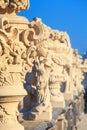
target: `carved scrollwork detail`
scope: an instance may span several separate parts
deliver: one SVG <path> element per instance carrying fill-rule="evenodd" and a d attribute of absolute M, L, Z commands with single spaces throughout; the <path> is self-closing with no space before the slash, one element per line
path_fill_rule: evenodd
<path fill-rule="evenodd" d="M 36 44 L 38 40 L 45 38 L 43 36 L 44 32 L 43 34 L 43 26 L 41 24 L 40 20 L 37 20 L 40 22 L 33 21 L 30 23 L 29 24 L 29 28 L 28 29 L 23 31 L 21 37 L 22 41 L 24 42 L 26 46 L 30 46 L 32 44 Z"/>
<path fill-rule="evenodd" d="M 30 46 L 32 41 L 34 41 L 34 39 L 33 35 L 35 35 L 35 33 L 33 29 L 26 29 L 28 30 L 24 30 L 22 33 L 21 38 L 25 45 L 29 47 Z"/>
<path fill-rule="evenodd" d="M 69 53 L 70 49 L 70 41 L 68 36 L 66 32 L 64 33 L 65 32 L 61 32 L 54 30 L 50 30 L 52 29 L 48 27 L 42 23 L 41 19 L 37 18 L 35 19 L 31 22 L 29 23 L 29 27 L 28 29 L 23 31 L 21 35 L 21 38 L 25 45 L 25 46 L 29 47 L 33 45 L 37 47 L 36 48 L 41 46 L 42 43 L 45 42 L 45 47 L 46 46 L 47 46 L 46 44 L 48 44 L 48 41 L 50 45 L 53 41 L 54 45 L 55 46 L 51 48 L 51 46 L 48 47 L 53 50 L 54 49 L 56 50 L 53 51 L 56 51 L 58 49 L 60 49 L 60 51 L 65 51 L 63 52 Z"/>
<path fill-rule="evenodd" d="M 6 13 L 19 12 L 21 10 L 26 10 L 28 7 L 28 3 L 29 5 L 28 1 L 30 0 L 1 0 L 0 3 L 0 9 L 2 12 L 3 13 L 8 12 Z"/>
<path fill-rule="evenodd" d="M 0 20 L 0 29 L 6 30 L 5 29 L 9 28 L 10 24 L 9 26 L 9 22 L 8 18 L 4 17 L 1 17 Z"/>
<path fill-rule="evenodd" d="M 8 37 L 7 33 L 1 30 L 0 31 L 0 86 L 18 86 L 22 85 L 21 77 L 22 67 L 22 61 L 23 63 L 22 55 L 25 50 L 25 48 L 22 44 L 21 46 L 22 43 L 14 40 L 15 39 L 17 35 L 15 35 L 15 36 L 12 40 L 10 34 Z M 14 30 L 13 32 L 15 32 Z"/>

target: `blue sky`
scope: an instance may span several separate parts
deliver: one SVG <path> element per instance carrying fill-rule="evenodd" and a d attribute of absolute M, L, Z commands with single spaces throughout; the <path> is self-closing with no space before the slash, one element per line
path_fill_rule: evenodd
<path fill-rule="evenodd" d="M 28 18 L 30 22 L 34 17 L 38 17 L 42 19 L 43 23 L 44 23 L 49 26 L 53 29 L 56 29 L 62 31 L 66 31 L 68 34 L 70 38 L 72 48 L 77 49 L 79 49 L 78 50 L 80 54 L 84 53 L 87 49 L 87 0 L 30 0 L 30 6 L 29 10 L 25 11 L 22 11 L 18 14 L 21 15 L 22 15 Z"/>

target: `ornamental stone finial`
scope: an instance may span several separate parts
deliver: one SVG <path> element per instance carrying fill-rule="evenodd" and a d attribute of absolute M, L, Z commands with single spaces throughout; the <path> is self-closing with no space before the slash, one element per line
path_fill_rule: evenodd
<path fill-rule="evenodd" d="M 0 14 L 2 14 L 6 13 L 10 14 L 14 12 L 16 13 L 20 11 L 21 10 L 26 10 L 29 6 L 29 0 L 0 0 Z"/>

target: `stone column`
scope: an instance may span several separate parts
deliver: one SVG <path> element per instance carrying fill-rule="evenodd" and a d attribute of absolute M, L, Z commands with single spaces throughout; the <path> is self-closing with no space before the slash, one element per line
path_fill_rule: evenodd
<path fill-rule="evenodd" d="M 26 0 L 23 2 L 22 0 L 17 2 L 13 0 L 9 1 L 10 0 L 4 1 L 6 0 L 2 0 L 1 2 L 0 0 L 0 130 L 24 130 L 23 126 L 19 124 L 17 120 L 18 110 L 18 105 L 19 101 L 23 99 L 23 98 L 26 94 L 26 92 L 23 87 L 23 82 L 24 76 L 23 69 L 24 71 L 23 64 L 24 59 L 23 56 L 22 56 L 25 50 L 26 50 L 24 45 L 20 37 L 21 37 L 21 33 L 24 29 L 28 28 L 28 22 L 25 18 L 16 16 L 16 12 L 20 11 L 22 9 L 27 9 L 28 5 L 28 1 Z"/>

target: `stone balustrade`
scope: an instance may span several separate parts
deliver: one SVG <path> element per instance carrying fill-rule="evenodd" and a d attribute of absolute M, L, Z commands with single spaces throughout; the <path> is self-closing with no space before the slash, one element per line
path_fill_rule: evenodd
<path fill-rule="evenodd" d="M 85 70 L 85 63 L 80 55 L 79 55 L 77 50 L 72 49 L 69 37 L 67 33 L 54 30 L 47 26 L 42 22 L 40 18 L 35 18 L 30 22 L 24 17 L 17 16 L 16 13 L 22 10 L 27 9 L 29 4 L 27 0 L 17 0 L 19 1 L 11 0 L 1 0 L 0 5 L 0 130 L 25 130 L 41 130 L 52 129 L 57 130 L 69 130 L 73 127 L 77 127 L 77 122 L 80 121 L 80 115 L 83 111 L 83 94 L 84 88 L 81 82 L 82 82 L 83 78 L 83 74 Z M 18 122 L 19 119 L 20 125 Z"/>

